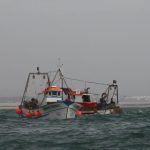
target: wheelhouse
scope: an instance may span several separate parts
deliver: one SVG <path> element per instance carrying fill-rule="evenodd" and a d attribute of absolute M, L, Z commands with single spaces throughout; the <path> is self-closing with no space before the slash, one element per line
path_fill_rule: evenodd
<path fill-rule="evenodd" d="M 63 90 L 62 89 L 58 87 L 52 86 L 53 87 L 49 87 L 45 90 L 46 100 L 47 103 L 56 102 L 62 100 Z"/>
<path fill-rule="evenodd" d="M 46 92 L 47 96 L 54 97 L 61 97 L 62 95 L 63 90 L 61 88 L 57 87 L 50 87 L 46 89 Z"/>

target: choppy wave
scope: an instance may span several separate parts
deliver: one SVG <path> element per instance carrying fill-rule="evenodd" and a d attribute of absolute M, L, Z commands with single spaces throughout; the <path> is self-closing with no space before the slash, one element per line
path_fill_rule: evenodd
<path fill-rule="evenodd" d="M 149 140 L 150 140 L 150 108 L 124 108 L 122 114 L 118 115 L 108 115 L 102 116 L 98 115 L 85 117 L 85 118 L 65 120 L 47 120 L 43 118 L 37 119 L 25 119 L 20 118 L 16 115 L 14 110 L 0 110 L 0 149 L 15 150 L 28 150 L 26 149 L 35 150 L 47 150 L 51 149 L 58 150 L 91 150 L 108 149 L 112 150 L 133 149 L 137 150 L 146 149 L 148 150 L 150 146 Z"/>

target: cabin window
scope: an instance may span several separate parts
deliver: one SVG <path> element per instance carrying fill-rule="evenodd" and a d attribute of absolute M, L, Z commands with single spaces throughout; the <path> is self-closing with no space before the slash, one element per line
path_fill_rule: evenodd
<path fill-rule="evenodd" d="M 82 96 L 83 102 L 90 102 L 90 96 L 88 95 L 84 95 Z"/>
<path fill-rule="evenodd" d="M 53 97 L 57 96 L 60 97 L 61 96 L 61 92 L 59 91 L 52 91 L 48 93 L 50 96 L 55 96 Z"/>
<path fill-rule="evenodd" d="M 57 96 L 57 91 L 52 91 L 52 96 Z"/>

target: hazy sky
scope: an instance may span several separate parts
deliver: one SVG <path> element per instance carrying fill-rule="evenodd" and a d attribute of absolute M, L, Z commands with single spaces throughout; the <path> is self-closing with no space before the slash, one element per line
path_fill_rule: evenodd
<path fill-rule="evenodd" d="M 120 96 L 150 95 L 150 0 L 0 0 L 0 73 L 0 96 L 21 96 L 24 88 L 28 72 L 35 70 L 35 66 L 40 66 L 41 70 L 44 71 L 54 70 L 57 65 L 59 56 L 64 65 L 63 69 L 64 73 L 71 77 L 89 80 L 109 83 L 114 79 L 118 80 Z"/>

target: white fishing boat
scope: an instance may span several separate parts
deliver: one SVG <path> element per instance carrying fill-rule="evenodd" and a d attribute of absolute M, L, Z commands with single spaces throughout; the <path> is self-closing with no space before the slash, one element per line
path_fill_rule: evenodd
<path fill-rule="evenodd" d="M 59 74 L 62 84 L 64 80 L 60 69 L 59 68 L 56 72 L 56 74 L 52 82 L 51 83 L 49 77 L 48 73 L 41 73 L 39 70 L 39 68 L 37 68 L 38 72 L 36 73 L 29 73 L 27 81 L 21 103 L 17 109 L 16 108 L 16 112 L 20 117 L 35 118 L 44 117 L 52 119 L 64 119 L 75 118 L 77 112 L 81 106 L 80 104 L 76 103 L 74 103 L 73 99 L 70 98 L 68 99 L 69 94 L 67 88 L 57 87 L 58 86 L 53 86 L 53 83 L 57 75 L 58 74 Z M 30 80 L 35 80 L 36 78 L 36 76 L 43 76 L 44 81 L 46 78 L 47 80 L 47 84 L 44 90 L 41 92 L 35 95 L 35 97 L 27 96 L 28 91 L 29 87 Z M 65 89 L 65 93 L 64 91 Z"/>

